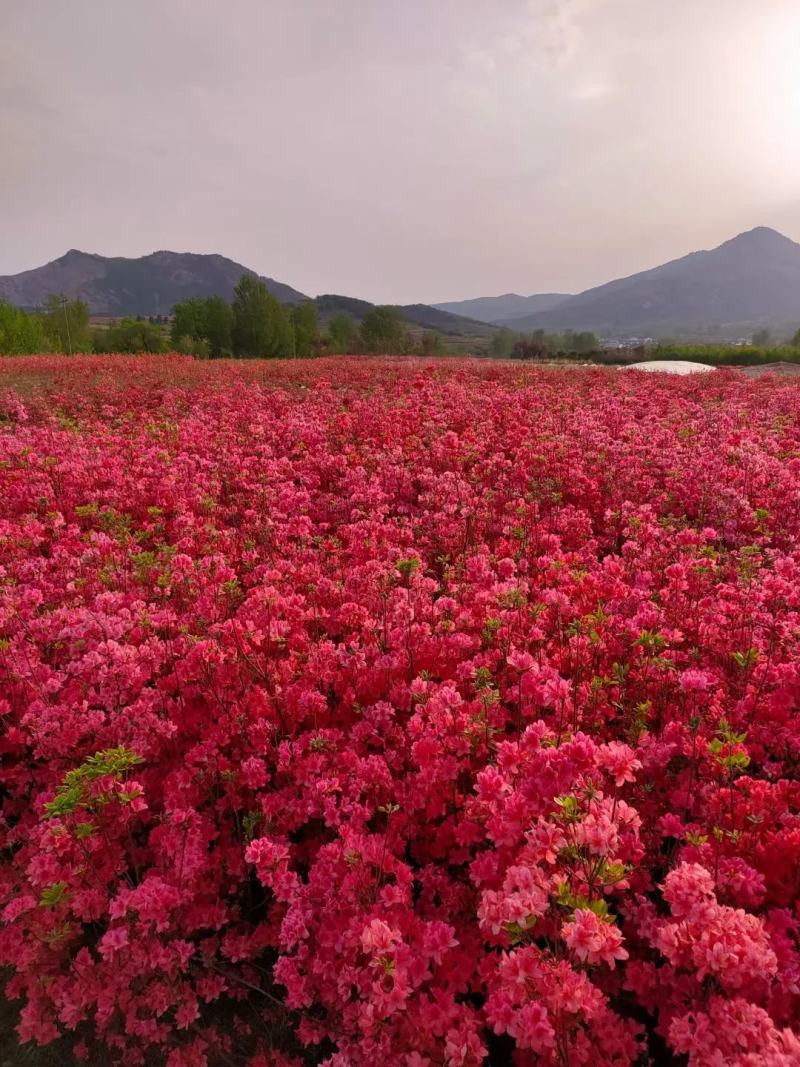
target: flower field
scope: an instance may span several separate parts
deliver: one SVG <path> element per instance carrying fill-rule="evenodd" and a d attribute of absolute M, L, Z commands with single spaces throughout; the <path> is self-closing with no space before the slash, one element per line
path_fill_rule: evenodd
<path fill-rule="evenodd" d="M 59 1043 L 63 1063 L 371 1067 L 687 1064 L 691 1067 L 789 1067 L 800 1063 L 800 393 L 792 381 L 746 380 L 727 372 L 684 379 L 608 371 L 551 372 L 498 363 L 343 360 L 201 363 L 180 357 L 33 357 L 0 362 L 0 969 L 24 1042 Z"/>

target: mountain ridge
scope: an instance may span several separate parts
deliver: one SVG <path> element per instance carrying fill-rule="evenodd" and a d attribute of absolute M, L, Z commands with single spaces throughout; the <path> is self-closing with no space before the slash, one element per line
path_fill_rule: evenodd
<path fill-rule="evenodd" d="M 236 284 L 243 274 L 261 278 L 269 291 L 284 303 L 293 304 L 309 299 L 305 294 L 282 282 L 259 275 L 253 270 L 217 253 L 188 253 L 159 250 L 140 257 L 108 257 L 73 248 L 45 265 L 13 275 L 0 276 L 0 297 L 20 307 L 35 308 L 41 306 L 51 293 L 62 293 L 71 299 L 83 299 L 92 314 L 117 315 L 153 315 L 169 313 L 174 304 L 190 296 L 220 295 L 230 299 Z"/>
<path fill-rule="evenodd" d="M 653 336 L 734 337 L 760 326 L 782 329 L 800 324 L 800 245 L 772 228 L 760 226 L 732 237 L 711 250 L 700 250 L 573 295 L 546 293 L 525 297 L 515 293 L 435 304 L 397 305 L 398 311 L 413 325 L 455 336 L 490 336 L 502 325 L 525 333 L 534 329 L 592 331 L 604 337 Z M 191 296 L 220 295 L 230 300 L 236 283 L 243 274 L 259 278 L 282 303 L 295 304 L 312 298 L 287 284 L 264 276 L 218 253 L 178 253 L 162 249 L 141 257 L 108 257 L 74 248 L 41 267 L 0 278 L 0 298 L 21 307 L 38 308 L 52 292 L 84 300 L 92 313 L 112 316 L 168 314 L 176 303 Z M 322 314 L 346 313 L 358 319 L 373 305 L 367 301 L 328 294 L 314 299 Z"/>
<path fill-rule="evenodd" d="M 548 330 L 591 330 L 607 336 L 646 332 L 654 336 L 665 335 L 677 328 L 683 331 L 716 330 L 723 333 L 754 325 L 779 326 L 800 321 L 800 245 L 772 228 L 760 226 L 737 235 L 712 249 L 695 251 L 657 266 L 589 289 L 567 299 L 553 309 L 503 320 L 498 324 L 523 331 L 541 328 Z"/>
<path fill-rule="evenodd" d="M 433 305 L 411 304 L 409 305 L 391 305 L 407 323 L 425 330 L 431 330 L 453 337 L 475 336 L 489 337 L 498 329 L 492 324 L 444 311 Z M 361 320 L 368 311 L 377 306 L 369 301 L 340 294 L 321 294 L 313 299 L 323 324 L 336 315 L 346 315 L 356 320 Z"/>
<path fill-rule="evenodd" d="M 292 286 L 264 276 L 218 253 L 179 253 L 161 249 L 140 257 L 109 257 L 72 248 L 56 259 L 41 267 L 0 278 L 0 297 L 17 306 L 30 309 L 40 308 L 52 293 L 62 293 L 71 299 L 83 299 L 91 314 L 109 316 L 169 314 L 175 304 L 189 297 L 222 296 L 229 301 L 242 274 L 260 278 L 270 292 L 285 304 L 297 304 L 313 299 Z M 492 325 L 426 305 L 398 305 L 398 310 L 411 325 L 453 336 L 488 336 L 496 330 Z M 360 299 L 329 295 L 313 298 L 321 313 L 328 316 L 341 312 L 360 319 L 374 304 Z"/>
<path fill-rule="evenodd" d="M 439 310 L 472 318 L 489 323 L 498 324 L 509 318 L 550 310 L 569 298 L 571 294 L 553 293 L 543 293 L 524 296 L 514 293 L 506 293 L 495 297 L 481 297 L 457 301 L 437 303 L 429 305 Z"/>

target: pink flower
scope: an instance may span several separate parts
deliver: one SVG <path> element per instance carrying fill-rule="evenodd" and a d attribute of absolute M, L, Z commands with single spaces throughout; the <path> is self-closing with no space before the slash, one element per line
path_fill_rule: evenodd
<path fill-rule="evenodd" d="M 361 945 L 365 953 L 378 956 L 390 953 L 393 949 L 398 939 L 396 934 L 386 923 L 378 919 L 373 919 L 364 929 L 361 934 Z"/>
<path fill-rule="evenodd" d="M 101 954 L 109 957 L 114 955 L 128 945 L 129 937 L 127 928 L 123 926 L 113 926 L 101 937 L 98 947 Z"/>
<path fill-rule="evenodd" d="M 689 669 L 682 672 L 680 678 L 680 685 L 687 693 L 699 693 L 704 692 L 712 686 L 713 682 L 712 676 L 706 671 L 694 669 Z"/>
<path fill-rule="evenodd" d="M 635 772 L 641 769 L 642 764 L 635 756 L 634 752 L 628 745 L 613 741 L 599 747 L 598 755 L 600 764 L 610 774 L 616 786 L 623 786 L 626 782 L 631 783 L 635 781 Z"/>
<path fill-rule="evenodd" d="M 591 965 L 604 963 L 614 970 L 617 961 L 628 959 L 628 953 L 622 946 L 622 935 L 615 924 L 603 921 L 594 912 L 584 909 L 576 909 L 572 920 L 562 926 L 562 934 L 567 945 L 577 958 Z"/>
<path fill-rule="evenodd" d="M 508 1032 L 516 1039 L 518 1046 L 522 1049 L 530 1049 L 541 1055 L 547 1054 L 555 1045 L 555 1032 L 549 1018 L 547 1010 L 541 1003 L 529 1002 L 522 1006 L 516 1014 Z"/>
<path fill-rule="evenodd" d="M 519 1064 L 634 1067 L 658 1041 L 693 1067 L 787 1067 L 799 1063 L 800 899 L 800 717 L 800 392 L 781 381 L 720 374 L 675 381 L 595 370 L 562 373 L 514 361 L 333 358 L 229 362 L 146 355 L 0 359 L 0 966 L 23 1040 L 80 1042 L 100 1061 L 199 1067 L 233 1058 L 246 1067 L 294 1067 L 322 1056 L 330 1067 L 481 1067 L 487 1036 Z"/>

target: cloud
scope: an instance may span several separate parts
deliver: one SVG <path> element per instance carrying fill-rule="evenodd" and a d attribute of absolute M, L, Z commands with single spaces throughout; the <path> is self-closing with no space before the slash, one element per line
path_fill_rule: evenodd
<path fill-rule="evenodd" d="M 599 81 L 586 81 L 571 86 L 569 90 L 569 94 L 574 100 L 591 102 L 592 101 L 603 100 L 612 94 L 613 90 L 610 84 Z"/>
<path fill-rule="evenodd" d="M 235 0 L 223 7 L 211 0 L 142 0 L 131 6 L 101 0 L 26 0 L 4 12 L 4 38 L 0 50 L 0 133 L 4 154 L 0 177 L 0 274 L 34 266 L 74 246 L 112 254 L 139 254 L 158 248 L 222 252 L 306 291 L 340 291 L 391 302 L 515 291 L 578 289 L 721 240 L 739 229 L 770 222 L 800 237 L 800 154 L 791 86 L 798 85 L 790 28 L 800 29 L 796 0 L 524 0 L 406 0 L 400 5 L 361 0 Z"/>

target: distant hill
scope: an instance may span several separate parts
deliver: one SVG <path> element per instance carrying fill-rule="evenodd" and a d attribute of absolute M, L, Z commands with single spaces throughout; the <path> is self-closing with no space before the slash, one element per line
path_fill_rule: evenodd
<path fill-rule="evenodd" d="M 710 251 L 696 252 L 658 267 L 574 295 L 542 294 L 525 297 L 516 294 L 439 304 L 398 306 L 397 310 L 415 330 L 434 330 L 453 338 L 488 339 L 501 324 L 525 332 L 540 328 L 550 331 L 591 330 L 606 338 L 634 336 L 716 338 L 745 336 L 761 326 L 792 333 L 800 323 L 800 245 L 771 229 L 759 227 L 736 237 Z M 93 314 L 114 316 L 168 314 L 176 303 L 190 296 L 220 295 L 229 300 L 242 273 L 256 277 L 255 271 L 220 255 L 160 251 L 138 258 L 108 257 L 72 250 L 45 266 L 0 279 L 0 297 L 20 307 L 39 308 L 50 294 L 59 293 L 84 300 Z M 360 320 L 373 304 L 356 298 L 328 294 L 315 298 L 323 322 L 342 312 Z M 285 283 L 262 278 L 268 289 L 285 304 L 311 299 Z"/>
<path fill-rule="evenodd" d="M 760 227 L 737 236 L 710 251 L 699 251 L 655 268 L 593 288 L 564 301 L 552 309 L 522 316 L 511 316 L 502 323 L 516 330 L 592 330 L 604 336 L 734 336 L 762 325 L 779 329 L 800 325 L 800 246 L 771 228 Z"/>
<path fill-rule="evenodd" d="M 323 321 L 327 321 L 335 315 L 345 314 L 355 319 L 361 320 L 366 313 L 374 307 L 372 303 L 356 298 L 335 294 L 325 294 L 316 297 L 314 301 L 318 314 Z"/>
<path fill-rule="evenodd" d="M 569 294 L 548 293 L 525 296 L 511 293 L 495 297 L 483 297 L 452 302 L 439 303 L 431 306 L 439 310 L 489 323 L 501 324 L 506 320 L 549 310 L 569 299 Z"/>
<path fill-rule="evenodd" d="M 481 321 L 440 310 L 436 307 L 420 304 L 396 305 L 395 310 L 411 325 L 424 330 L 432 330 L 450 336 L 490 337 L 496 331 L 496 327 Z M 355 298 L 334 294 L 326 294 L 316 297 L 315 302 L 321 320 L 324 324 L 337 314 L 346 314 L 359 321 L 374 305 L 369 302 Z"/>
<path fill-rule="evenodd" d="M 235 285 L 243 274 L 256 275 L 254 271 L 220 255 L 160 251 L 138 258 L 106 257 L 73 249 L 45 266 L 10 276 L 0 277 L 0 297 L 17 306 L 31 308 L 40 307 L 51 293 L 63 293 L 70 298 L 80 298 L 87 304 L 91 313 L 110 315 L 145 315 L 168 314 L 176 303 L 190 296 L 220 295 L 230 300 Z M 263 278 L 268 290 L 284 303 L 297 303 L 309 298 L 290 286 L 269 278 Z"/>
<path fill-rule="evenodd" d="M 188 297 L 222 296 L 230 301 L 235 286 L 243 274 L 257 276 L 253 270 L 220 255 L 162 251 L 138 258 L 107 257 L 71 249 L 63 256 L 44 266 L 15 275 L 0 277 L 0 297 L 17 306 L 30 309 L 42 306 L 50 294 L 57 293 L 84 300 L 92 314 L 109 316 L 169 314 L 176 303 Z M 411 326 L 426 330 L 435 330 L 452 337 L 488 337 L 496 330 L 491 325 L 420 304 L 397 307 L 398 311 Z M 360 320 L 374 305 L 367 301 L 338 295 L 323 295 L 314 300 L 324 323 L 339 312 Z M 262 278 L 269 291 L 285 304 L 295 304 L 311 299 L 290 286 L 270 278 Z"/>
<path fill-rule="evenodd" d="M 470 334 L 480 336 L 490 336 L 497 330 L 494 326 L 467 316 L 451 313 L 432 306 L 420 304 L 399 306 L 399 311 L 409 322 L 427 330 L 435 330 L 447 335 L 457 335 Z"/>

